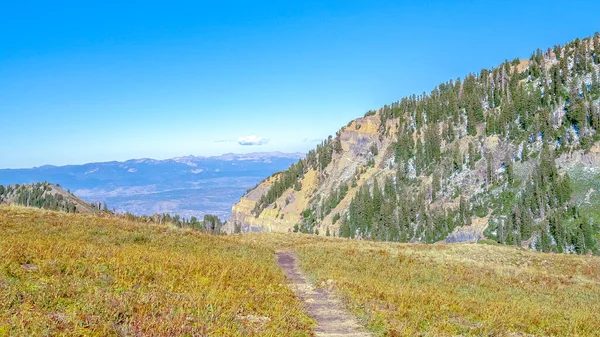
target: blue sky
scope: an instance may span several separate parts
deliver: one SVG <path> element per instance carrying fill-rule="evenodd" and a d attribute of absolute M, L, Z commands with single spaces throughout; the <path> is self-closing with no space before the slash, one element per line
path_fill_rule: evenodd
<path fill-rule="evenodd" d="M 80 1 L 16 1 L 2 3 L 0 17 L 0 168 L 71 164 L 146 157 L 163 158 L 185 155 L 216 155 L 227 152 L 284 151 L 307 151 L 322 139 L 365 112 L 414 93 L 431 90 L 437 83 L 517 57 L 528 57 L 532 51 L 593 34 L 598 29 L 599 1 L 349 1 L 307 1 L 196 1 L 190 2 L 108 1 L 86 4 Z"/>

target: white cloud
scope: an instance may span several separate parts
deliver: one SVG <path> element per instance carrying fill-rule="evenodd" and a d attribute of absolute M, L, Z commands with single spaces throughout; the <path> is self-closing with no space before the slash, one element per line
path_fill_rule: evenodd
<path fill-rule="evenodd" d="M 250 135 L 252 136 L 241 137 L 237 139 L 238 144 L 246 146 L 255 146 L 267 144 L 269 140 L 264 138 L 255 136 L 256 135 Z"/>
<path fill-rule="evenodd" d="M 323 141 L 325 139 L 319 138 L 307 138 L 303 139 L 303 142 L 308 143 L 319 143 Z"/>

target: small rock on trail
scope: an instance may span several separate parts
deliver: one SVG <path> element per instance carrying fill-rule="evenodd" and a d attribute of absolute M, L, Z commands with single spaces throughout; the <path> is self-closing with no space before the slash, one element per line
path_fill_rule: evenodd
<path fill-rule="evenodd" d="M 317 324 L 315 330 L 316 336 L 327 337 L 349 336 L 356 337 L 368 337 L 373 336 L 369 333 L 365 332 L 354 316 L 348 313 L 343 307 L 342 303 L 334 296 L 324 289 L 318 289 L 309 283 L 306 277 L 298 268 L 294 254 L 289 252 L 276 252 L 277 260 L 278 264 L 286 274 L 290 286 L 296 294 L 305 304 L 305 309 L 309 316 L 316 320 Z"/>

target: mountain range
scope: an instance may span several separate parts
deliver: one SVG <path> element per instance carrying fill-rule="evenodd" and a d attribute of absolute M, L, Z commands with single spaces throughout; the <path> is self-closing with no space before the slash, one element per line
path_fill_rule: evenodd
<path fill-rule="evenodd" d="M 235 154 L 231 153 L 213 157 L 193 156 L 186 156 L 163 160 L 148 159 L 148 158 L 122 161 L 91 163 L 80 165 L 56 166 L 49 165 L 25 169 L 0 169 L 0 184 L 8 185 L 17 184 L 30 184 L 43 181 L 48 181 L 61 186 L 82 199 L 94 203 L 106 203 L 110 209 L 120 212 L 127 212 L 137 215 L 148 215 L 156 213 L 164 213 L 177 214 L 184 217 L 201 217 L 206 214 L 213 214 L 227 220 L 232 204 L 248 189 L 253 187 L 263 178 L 286 168 L 304 155 L 297 153 L 260 152 L 245 154 Z"/>

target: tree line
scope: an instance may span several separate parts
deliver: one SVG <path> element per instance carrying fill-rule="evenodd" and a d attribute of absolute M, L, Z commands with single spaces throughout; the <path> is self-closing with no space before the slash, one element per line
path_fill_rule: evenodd
<path fill-rule="evenodd" d="M 57 192 L 53 192 L 52 185 L 48 182 L 39 182 L 34 184 L 12 185 L 6 186 L 0 185 L 0 203 L 7 203 L 24 206 L 40 208 L 55 211 L 63 211 L 69 213 L 78 213 L 82 211 L 78 208 L 76 203 L 70 200 L 69 196 L 77 198 L 68 191 L 68 196 L 66 197 Z M 84 203 L 89 207 L 96 210 L 100 214 L 123 217 L 129 220 L 144 223 L 165 224 L 169 223 L 181 228 L 189 228 L 205 232 L 214 233 L 220 233 L 224 224 L 221 219 L 217 216 L 209 214 L 204 215 L 201 220 L 194 216 L 186 218 L 176 214 L 170 214 L 166 213 L 150 215 L 135 215 L 127 212 L 121 213 L 109 209 L 106 203 Z"/>

